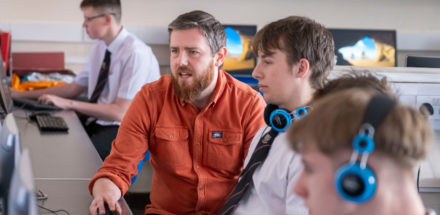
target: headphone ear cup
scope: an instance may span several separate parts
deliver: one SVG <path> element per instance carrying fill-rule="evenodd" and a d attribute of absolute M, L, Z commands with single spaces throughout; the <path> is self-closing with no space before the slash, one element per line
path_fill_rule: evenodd
<path fill-rule="evenodd" d="M 270 119 L 270 117 L 273 111 L 277 109 L 278 109 L 278 105 L 268 104 L 265 109 L 264 112 L 264 119 L 267 125 L 270 126 L 271 126 Z"/>
<path fill-rule="evenodd" d="M 338 194 L 345 200 L 357 203 L 363 203 L 369 200 L 374 196 L 376 189 L 376 178 L 374 174 L 371 169 L 367 167 L 362 168 L 358 162 L 353 164 L 346 164 L 340 167 L 337 171 L 335 177 L 335 184 Z"/>
<path fill-rule="evenodd" d="M 276 109 L 270 114 L 269 123 L 270 121 L 270 126 L 275 130 L 279 132 L 285 132 L 292 122 L 292 116 L 287 110 L 283 109 Z"/>

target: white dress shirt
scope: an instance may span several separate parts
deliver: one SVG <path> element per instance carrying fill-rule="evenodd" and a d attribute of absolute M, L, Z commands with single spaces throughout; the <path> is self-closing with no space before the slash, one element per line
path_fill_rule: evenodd
<path fill-rule="evenodd" d="M 258 167 L 253 174 L 252 178 L 252 182 L 246 193 L 242 198 L 239 203 L 233 214 L 283 214 L 304 215 L 308 215 L 308 210 L 304 204 L 302 198 L 293 193 L 293 186 L 299 175 L 302 168 L 300 155 L 295 153 L 290 147 L 286 138 L 286 133 L 279 133 L 272 144 L 271 148 L 263 164 Z M 267 126 L 263 126 L 257 133 L 253 139 L 246 157 L 244 167 L 247 165 L 261 137 L 271 129 Z"/>
<path fill-rule="evenodd" d="M 160 79 L 159 65 L 157 60 L 150 47 L 135 36 L 123 28 L 116 38 L 107 46 L 104 41 L 98 41 L 94 47 L 85 66 L 83 71 L 77 75 L 75 82 L 79 85 L 88 87 L 88 98 L 90 98 L 94 90 L 105 54 L 106 50 L 111 51 L 111 61 L 109 71 L 108 81 L 96 103 L 101 104 L 113 104 L 117 98 L 128 99 L 133 99 L 136 94 L 144 84 Z M 103 125 L 120 125 L 119 121 L 108 121 L 98 120 L 96 123 Z"/>

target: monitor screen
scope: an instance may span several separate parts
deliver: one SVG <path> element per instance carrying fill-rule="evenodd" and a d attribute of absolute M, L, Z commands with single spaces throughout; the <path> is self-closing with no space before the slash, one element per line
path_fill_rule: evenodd
<path fill-rule="evenodd" d="M 7 210 L 9 215 L 20 215 L 24 214 L 31 215 L 37 215 L 38 213 L 37 207 L 36 194 L 34 186 L 34 181 L 31 164 L 29 152 L 26 148 L 21 155 L 18 163 L 14 171 L 13 175 L 13 179 L 11 183 L 8 201 L 8 208 Z"/>
<path fill-rule="evenodd" d="M 333 36 L 335 44 L 335 64 L 338 65 L 367 66 L 371 66 L 392 67 L 396 66 L 397 53 L 396 52 L 396 31 L 392 30 L 377 30 L 355 29 L 329 29 Z"/>
<path fill-rule="evenodd" d="M 21 150 L 17 126 L 13 115 L 12 113 L 7 115 L 2 126 L 0 130 L 0 197 L 3 207 L 6 207 L 6 203 L 7 199 L 13 171 L 14 167 L 17 165 L 20 155 Z"/>
<path fill-rule="evenodd" d="M 256 58 L 253 53 L 251 49 L 251 41 L 253 37 L 257 31 L 257 25 L 224 25 L 225 30 L 226 34 L 226 47 L 228 51 L 227 55 L 224 61 L 223 68 L 226 71 L 231 74 L 237 75 L 251 75 L 252 71 L 256 64 Z"/>
<path fill-rule="evenodd" d="M 407 67 L 419 67 L 436 68 L 440 68 L 440 58 L 439 56 L 435 57 L 434 56 L 430 57 L 426 56 L 407 56 L 406 63 Z"/>

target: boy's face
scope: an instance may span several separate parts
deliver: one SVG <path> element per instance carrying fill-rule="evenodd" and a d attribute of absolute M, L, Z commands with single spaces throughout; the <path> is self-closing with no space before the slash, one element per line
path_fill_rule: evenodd
<path fill-rule="evenodd" d="M 84 17 L 83 26 L 91 39 L 101 39 L 105 36 L 106 32 L 106 27 L 108 23 L 107 24 L 106 16 L 105 14 L 101 14 L 96 10 L 92 7 L 86 7 L 82 9 Z"/>
<path fill-rule="evenodd" d="M 171 72 L 175 88 L 181 91 L 184 100 L 188 96 L 190 97 L 196 95 L 205 89 L 214 79 L 217 71 L 216 62 L 218 55 L 212 56 L 210 47 L 207 40 L 197 28 L 191 28 L 193 29 L 181 30 L 173 30 L 170 36 L 170 50 L 171 54 L 170 56 Z"/>
<path fill-rule="evenodd" d="M 342 199 L 337 192 L 335 185 L 335 173 L 339 166 L 334 163 L 339 163 L 341 162 L 336 162 L 316 149 L 316 146 L 311 145 L 301 154 L 303 162 L 303 169 L 294 187 L 293 192 L 302 197 L 306 206 L 309 208 L 309 215 L 336 215 L 353 214 L 354 209 L 354 205 Z M 342 155 L 343 157 L 347 156 L 346 160 L 349 160 L 349 153 Z"/>
<path fill-rule="evenodd" d="M 271 54 L 260 51 L 258 54 L 258 62 L 252 74 L 253 77 L 258 80 L 259 91 L 263 93 L 265 100 L 269 103 L 277 105 L 282 107 L 288 104 L 291 100 L 296 98 L 295 94 L 297 87 L 296 70 L 298 69 L 298 65 L 289 66 L 287 62 L 287 58 L 286 54 L 282 51 L 278 49 L 273 49 Z"/>

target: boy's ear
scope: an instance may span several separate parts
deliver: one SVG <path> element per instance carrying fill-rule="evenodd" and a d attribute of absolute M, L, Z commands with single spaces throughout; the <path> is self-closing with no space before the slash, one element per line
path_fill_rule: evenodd
<path fill-rule="evenodd" d="M 105 19 L 107 23 L 111 23 L 111 21 L 114 17 L 113 18 L 111 14 L 106 14 L 105 17 Z"/>
<path fill-rule="evenodd" d="M 297 64 L 298 66 L 297 77 L 302 78 L 307 76 L 310 72 L 310 65 L 308 60 L 304 58 L 301 58 Z"/>

